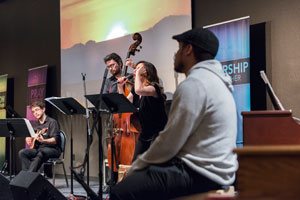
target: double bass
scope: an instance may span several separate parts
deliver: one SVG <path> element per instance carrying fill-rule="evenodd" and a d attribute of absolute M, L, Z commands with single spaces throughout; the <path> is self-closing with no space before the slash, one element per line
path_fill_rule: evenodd
<path fill-rule="evenodd" d="M 107 156 L 108 160 L 108 164 L 111 169 L 113 167 L 113 171 L 117 173 L 119 164 L 126 165 L 130 165 L 134 156 L 135 146 L 140 130 L 140 126 L 138 121 L 136 115 L 132 113 L 124 113 L 120 114 L 113 114 L 113 126 L 110 139 L 114 141 L 108 144 Z M 135 42 L 131 44 L 127 53 L 126 59 L 130 58 L 130 56 L 134 56 L 136 52 L 141 50 L 139 48 L 142 41 L 142 36 L 138 33 L 134 33 L 132 37 Z M 127 96 L 130 92 L 134 84 L 129 81 L 128 80 L 124 86 L 124 95 Z M 122 76 L 126 76 L 127 74 L 128 67 L 125 65 L 122 71 Z M 110 152 L 112 151 L 111 144 L 113 144 L 113 149 L 114 153 Z M 113 159 L 113 165 L 112 164 Z"/>

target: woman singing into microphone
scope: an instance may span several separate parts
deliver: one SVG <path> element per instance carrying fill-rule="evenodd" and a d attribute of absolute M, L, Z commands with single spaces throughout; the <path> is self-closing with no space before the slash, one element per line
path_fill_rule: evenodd
<path fill-rule="evenodd" d="M 136 145 L 133 160 L 134 161 L 139 154 L 141 154 L 147 150 L 152 142 L 158 134 L 164 127 L 167 121 L 167 115 L 165 111 L 165 97 L 163 94 L 162 88 L 159 84 L 159 80 L 155 66 L 151 62 L 141 61 L 136 64 L 135 71 L 135 80 L 133 88 L 127 97 L 133 104 L 139 108 L 138 114 L 141 125 L 141 132 Z M 124 93 L 124 88 L 123 86 L 126 81 L 126 77 L 123 77 L 118 80 L 118 90 L 120 94 Z"/>

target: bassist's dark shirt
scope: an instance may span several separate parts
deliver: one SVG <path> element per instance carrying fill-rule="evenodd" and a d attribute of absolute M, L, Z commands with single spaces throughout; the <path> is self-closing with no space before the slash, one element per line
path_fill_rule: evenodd
<path fill-rule="evenodd" d="M 106 80 L 103 92 L 103 94 L 114 93 L 118 93 L 118 89 L 117 85 L 116 81 L 117 83 L 117 78 L 114 76 L 112 76 L 107 79 Z"/>

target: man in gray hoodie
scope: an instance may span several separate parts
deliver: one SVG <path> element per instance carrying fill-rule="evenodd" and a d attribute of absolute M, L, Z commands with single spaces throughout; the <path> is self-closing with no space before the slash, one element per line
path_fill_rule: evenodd
<path fill-rule="evenodd" d="M 111 199 L 168 199 L 195 193 L 199 193 L 222 188 L 222 186 L 232 184 L 235 179 L 235 173 L 238 167 L 236 154 L 231 151 L 236 147 L 237 119 L 236 108 L 232 93 L 233 88 L 230 77 L 223 72 L 220 62 L 214 59 L 217 53 L 219 44 L 218 40 L 214 34 L 208 30 L 200 28 L 196 28 L 172 37 L 179 42 L 179 48 L 174 57 L 174 67 L 175 71 L 186 74 L 186 78 L 177 88 L 174 95 L 168 121 L 164 129 L 155 140 L 147 151 L 138 157 L 130 169 L 126 178 L 114 187 L 111 192 Z"/>

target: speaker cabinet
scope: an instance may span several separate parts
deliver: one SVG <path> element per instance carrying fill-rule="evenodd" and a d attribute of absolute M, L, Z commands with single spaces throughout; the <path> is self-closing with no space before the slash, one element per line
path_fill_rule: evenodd
<path fill-rule="evenodd" d="M 30 172 L 22 171 L 10 182 L 10 186 L 13 198 L 16 200 L 66 200 L 66 197 L 65 197 L 47 180 L 41 175 L 37 172 Z"/>
<path fill-rule="evenodd" d="M 9 180 L 5 178 L 1 173 L 0 176 L 0 200 L 5 200 L 12 199 L 12 196 L 9 185 Z"/>

